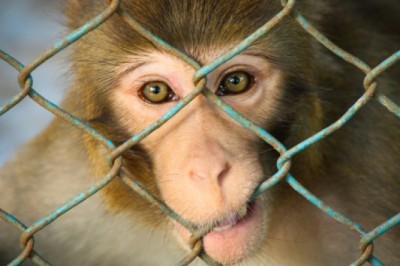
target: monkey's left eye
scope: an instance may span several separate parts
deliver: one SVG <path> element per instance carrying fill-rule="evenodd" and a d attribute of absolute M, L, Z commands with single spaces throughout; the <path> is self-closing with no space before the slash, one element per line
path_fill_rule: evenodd
<path fill-rule="evenodd" d="M 138 93 L 141 99 L 145 101 L 153 104 L 157 104 L 164 103 L 169 101 L 176 100 L 177 97 L 170 88 L 169 86 L 162 82 L 156 81 L 158 82 L 150 82 L 145 84 Z"/>
<path fill-rule="evenodd" d="M 252 87 L 254 78 L 249 74 L 243 71 L 237 71 L 229 74 L 224 77 L 217 91 L 216 90 L 216 95 L 221 96 L 231 94 L 237 94 L 242 93 L 246 91 Z"/>

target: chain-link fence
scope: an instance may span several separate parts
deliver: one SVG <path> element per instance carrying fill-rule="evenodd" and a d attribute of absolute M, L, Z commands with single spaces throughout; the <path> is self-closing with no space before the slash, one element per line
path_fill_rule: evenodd
<path fill-rule="evenodd" d="M 0 49 L 0 58 L 19 72 L 18 82 L 22 90 L 0 108 L 0 115 L 4 114 L 16 105 L 27 96 L 56 116 L 61 118 L 93 137 L 108 149 L 108 159 L 111 166 L 109 171 L 99 182 L 44 217 L 30 225 L 25 225 L 5 210 L 0 209 L 0 216 L 21 232 L 20 242 L 24 245 L 21 253 L 12 261 L 10 265 L 19 265 L 28 258 L 40 265 L 47 265 L 47 261 L 34 250 L 33 236 L 61 216 L 108 185 L 113 179 L 120 178 L 127 186 L 153 204 L 157 205 L 161 210 L 180 223 L 192 233 L 190 244 L 192 251 L 179 263 L 183 265 L 191 263 L 198 255 L 206 262 L 210 260 L 203 251 L 202 236 L 208 232 L 197 230 L 173 211 L 167 205 L 144 189 L 140 183 L 125 175 L 121 170 L 123 153 L 141 141 L 152 132 L 160 127 L 200 94 L 204 95 L 207 99 L 244 127 L 251 131 L 276 150 L 280 155 L 277 163 L 278 171 L 259 186 L 252 196 L 255 198 L 280 182 L 286 182 L 296 191 L 327 215 L 359 234 L 360 238 L 359 248 L 361 255 L 353 264 L 361 265 L 368 261 L 374 265 L 382 265 L 378 258 L 374 256 L 372 245 L 374 240 L 392 228 L 400 223 L 400 213 L 389 219 L 371 231 L 366 231 L 359 225 L 327 205 L 309 191 L 290 174 L 290 163 L 293 156 L 307 149 L 315 143 L 320 141 L 345 125 L 361 108 L 372 100 L 376 100 L 389 111 L 400 119 L 400 107 L 382 93 L 376 91 L 376 78 L 400 60 L 400 50 L 384 60 L 373 68 L 355 56 L 341 49 L 322 34 L 300 13 L 295 8 L 296 0 L 281 0 L 282 8 L 274 17 L 232 49 L 208 65 L 201 65 L 184 53 L 176 49 L 144 28 L 120 6 L 120 0 L 111 0 L 108 8 L 81 27 L 64 37 L 31 63 L 24 65 L 12 56 Z M 187 63 L 196 70 L 193 80 L 195 87 L 186 97 L 181 100 L 159 119 L 118 146 L 90 126 L 54 104 L 41 95 L 32 87 L 33 81 L 30 74 L 49 59 L 99 26 L 107 21 L 111 16 L 119 16 L 136 31 L 158 48 L 171 54 Z M 236 111 L 218 97 L 206 87 L 206 75 L 244 50 L 263 36 L 267 34 L 289 15 L 300 25 L 304 28 L 305 34 L 310 34 L 320 43 L 337 56 L 365 73 L 364 83 L 365 93 L 335 122 L 319 132 L 288 149 L 269 133 Z"/>

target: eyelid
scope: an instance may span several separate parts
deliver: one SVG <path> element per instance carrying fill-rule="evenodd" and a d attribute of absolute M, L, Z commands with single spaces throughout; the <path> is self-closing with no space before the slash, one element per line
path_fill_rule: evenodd
<path fill-rule="evenodd" d="M 133 86 L 133 90 L 134 90 L 136 95 L 141 99 L 141 101 L 149 105 L 155 106 L 159 106 L 173 102 L 179 101 L 180 97 L 178 96 L 173 88 L 168 81 L 167 81 L 163 78 L 159 76 L 142 76 L 140 80 L 136 79 L 132 82 L 132 84 L 137 83 Z M 159 103 L 153 103 L 149 101 L 148 102 L 142 94 L 142 90 L 145 85 L 149 83 L 154 83 L 152 82 L 156 83 L 158 82 L 163 83 L 167 86 L 170 92 L 171 94 L 172 92 L 171 100 L 164 101 Z"/>
<path fill-rule="evenodd" d="M 222 73 L 219 77 L 217 85 L 215 86 L 216 90 L 214 92 L 217 96 L 219 91 L 224 89 L 224 88 L 222 84 L 223 83 L 223 79 L 230 75 L 230 74 L 238 72 L 242 72 L 249 76 L 249 82 L 248 87 L 242 91 L 236 93 L 229 91 L 230 90 L 224 92 L 227 94 L 223 94 L 219 95 L 220 97 L 225 96 L 238 96 L 242 94 L 244 95 L 248 92 L 253 89 L 253 88 L 256 84 L 256 80 L 255 73 L 254 75 L 251 71 L 245 70 L 242 69 L 244 68 L 240 68 L 234 69 L 236 68 L 230 68 L 228 72 L 227 70 L 226 73 Z"/>
<path fill-rule="evenodd" d="M 134 87 L 138 87 L 139 86 L 140 88 L 144 85 L 151 82 L 158 82 L 165 83 L 168 87 L 172 89 L 170 82 L 161 76 L 156 76 L 151 75 L 147 76 L 142 76 L 133 80 L 132 83 L 132 84 Z"/>
<path fill-rule="evenodd" d="M 131 89 L 135 91 L 135 93 L 138 93 L 143 87 L 145 85 L 148 83 L 153 82 L 160 82 L 166 84 L 171 91 L 176 95 L 174 88 L 168 80 L 161 76 L 147 75 L 149 76 L 142 76 L 133 80 L 131 83 Z"/>
<path fill-rule="evenodd" d="M 246 73 L 251 76 L 254 80 L 255 81 L 256 80 L 255 75 L 256 77 L 255 73 L 257 70 L 252 66 L 245 64 L 236 64 L 234 65 L 228 66 L 218 74 L 218 76 L 216 82 L 212 88 L 216 88 L 216 92 L 217 91 L 224 78 L 228 75 L 235 72 L 239 72 L 241 71 Z"/>

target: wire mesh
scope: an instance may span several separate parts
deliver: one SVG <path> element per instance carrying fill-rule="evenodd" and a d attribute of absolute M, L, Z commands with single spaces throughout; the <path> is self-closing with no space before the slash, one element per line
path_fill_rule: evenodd
<path fill-rule="evenodd" d="M 115 178 L 120 178 L 125 184 L 152 204 L 157 205 L 160 209 L 192 232 L 190 243 L 192 250 L 179 264 L 184 265 L 189 264 L 198 256 L 207 262 L 212 263 L 211 259 L 205 254 L 202 248 L 202 238 L 208 231 L 199 231 L 172 210 L 161 200 L 152 195 L 138 182 L 121 169 L 123 153 L 163 125 L 196 97 L 201 94 L 241 125 L 254 133 L 276 150 L 280 156 L 277 162 L 278 171 L 259 186 L 251 197 L 257 197 L 278 183 L 286 181 L 292 188 L 327 215 L 359 234 L 360 238 L 359 246 L 360 256 L 352 265 L 362 265 L 367 261 L 374 265 L 382 265 L 378 258 L 374 256 L 372 246 L 374 240 L 392 228 L 400 223 L 400 213 L 391 218 L 371 231 L 366 231 L 358 224 L 327 205 L 309 191 L 289 172 L 291 165 L 291 159 L 297 154 L 307 149 L 314 144 L 322 140 L 345 125 L 363 106 L 375 99 L 400 119 L 400 107 L 382 93 L 376 91 L 376 78 L 400 60 L 400 50 L 384 60 L 373 69 L 360 59 L 342 49 L 332 42 L 312 25 L 295 9 L 296 0 L 281 0 L 282 8 L 274 17 L 237 45 L 208 65 L 201 66 L 194 60 L 153 34 L 142 26 L 121 7 L 120 0 L 112 0 L 104 11 L 88 22 L 56 43 L 31 63 L 24 65 L 7 53 L 0 49 L 0 58 L 19 72 L 18 81 L 21 91 L 0 107 L 0 116 L 18 104 L 21 100 L 28 96 L 51 113 L 90 135 L 104 145 L 108 151 L 108 159 L 111 166 L 109 172 L 99 181 L 87 190 L 80 193 L 52 212 L 30 225 L 25 225 L 5 210 L 0 209 L 0 217 L 12 225 L 21 232 L 21 242 L 23 246 L 20 254 L 9 265 L 19 265 L 28 258 L 38 265 L 50 265 L 47 261 L 34 250 L 34 235 L 54 221 L 61 215 L 67 212 L 105 187 Z M 117 15 L 124 19 L 132 28 L 160 49 L 172 54 L 191 65 L 196 71 L 193 80 L 195 87 L 190 94 L 176 104 L 165 114 L 157 120 L 118 146 L 90 126 L 54 104 L 41 95 L 32 87 L 33 81 L 31 75 L 32 71 L 41 66 L 44 62 L 104 23 L 113 15 Z M 365 74 L 364 83 L 365 92 L 337 121 L 294 146 L 288 149 L 268 132 L 236 111 L 217 96 L 206 87 L 206 75 L 247 48 L 278 25 L 289 15 L 302 26 L 304 30 L 339 58 L 356 67 Z"/>

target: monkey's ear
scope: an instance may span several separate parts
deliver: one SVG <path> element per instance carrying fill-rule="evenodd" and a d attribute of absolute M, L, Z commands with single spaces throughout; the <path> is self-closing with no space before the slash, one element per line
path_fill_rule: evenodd
<path fill-rule="evenodd" d="M 95 16 L 97 12 L 101 12 L 101 8 L 107 6 L 106 0 L 65 0 L 63 6 L 63 11 L 65 18 L 65 25 L 70 29 L 75 29 L 82 25 Z"/>

